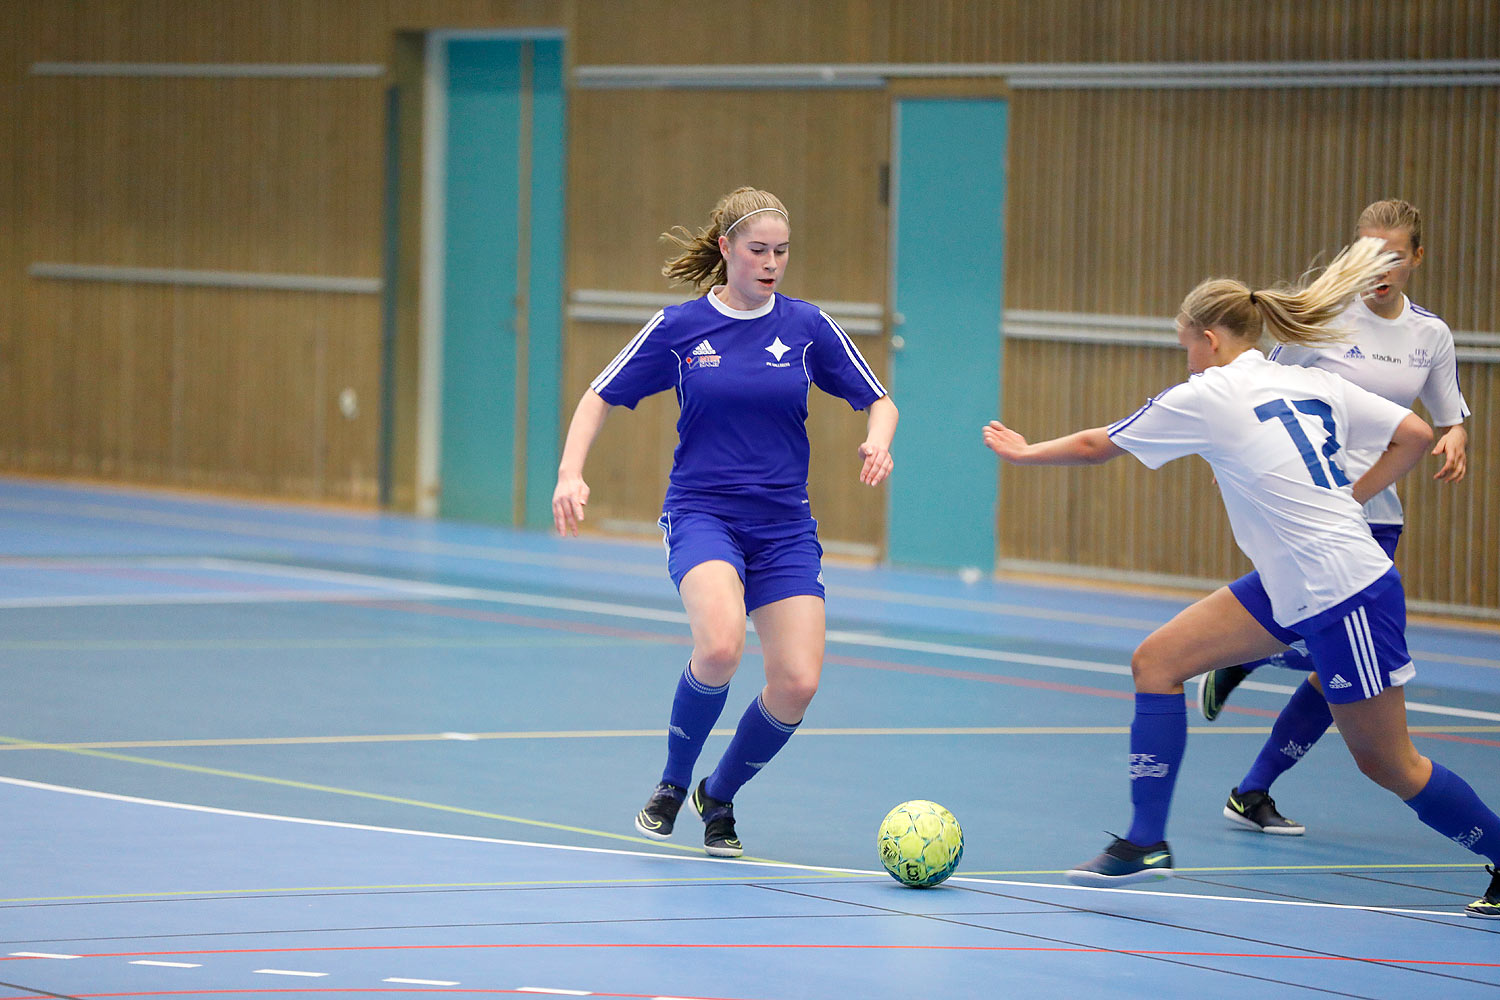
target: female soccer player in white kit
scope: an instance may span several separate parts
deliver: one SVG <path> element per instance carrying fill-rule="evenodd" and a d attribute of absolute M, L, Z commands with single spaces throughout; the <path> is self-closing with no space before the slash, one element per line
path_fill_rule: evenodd
<path fill-rule="evenodd" d="M 575 534 L 590 492 L 581 475 L 587 452 L 611 406 L 634 407 L 644 396 L 674 388 L 681 408 L 677 446 L 660 522 L 668 555 L 668 570 L 689 616 L 693 654 L 677 683 L 668 726 L 667 762 L 660 781 L 634 820 L 637 830 L 655 840 L 669 837 L 684 799 L 705 823 L 704 847 L 711 856 L 741 856 L 731 799 L 789 741 L 817 689 L 826 639 L 820 545 L 807 494 L 810 446 L 805 427 L 808 392 L 813 385 L 869 413 L 859 480 L 874 487 L 893 469 L 890 448 L 898 417 L 896 407 L 847 334 L 816 306 L 775 293 L 789 260 L 790 232 L 787 210 L 772 193 L 743 187 L 722 198 L 699 234 L 666 235 L 683 251 L 663 268 L 665 276 L 710 289 L 701 297 L 660 311 L 594 380 L 578 405 L 567 435 L 553 501 L 556 528 Z M 693 787 L 692 769 L 721 711 L 744 648 L 748 612 L 761 646 L 767 685 L 748 706 L 715 770 Z"/>
<path fill-rule="evenodd" d="M 1130 739 L 1132 825 L 1099 855 L 1067 873 L 1079 885 L 1112 886 L 1170 876 L 1173 864 L 1164 826 L 1187 735 L 1184 681 L 1209 669 L 1253 661 L 1286 648 L 1279 635 L 1292 634 L 1307 643 L 1343 739 L 1363 773 L 1407 802 L 1425 824 L 1500 866 L 1500 820 L 1461 778 L 1417 752 L 1407 732 L 1403 686 L 1416 672 L 1405 647 L 1405 601 L 1399 574 L 1366 525 L 1361 505 L 1409 470 L 1432 443 L 1432 428 L 1411 412 L 1324 370 L 1276 365 L 1255 349 L 1265 325 L 1279 342 L 1313 344 L 1339 336 L 1325 325 L 1395 263 L 1378 239 L 1360 239 L 1305 288 L 1253 291 L 1234 279 L 1208 280 L 1190 292 L 1180 307 L 1176 328 L 1193 376 L 1114 424 L 1035 444 L 995 420 L 982 431 L 985 444 L 1010 463 L 1055 465 L 1097 464 L 1130 452 L 1151 469 L 1190 453 L 1204 456 L 1214 472 L 1237 543 L 1261 574 L 1252 587 L 1222 588 L 1192 605 L 1150 635 L 1132 657 L 1136 704 Z M 1466 908 L 1475 917 L 1500 917 L 1500 876 L 1492 866 L 1489 889 Z M 1352 484 L 1341 466 L 1344 449 L 1376 449 L 1382 456 Z"/>
<path fill-rule="evenodd" d="M 1350 334 L 1346 341 L 1330 345 L 1279 344 L 1268 357 L 1275 362 L 1329 370 L 1395 403 L 1408 407 L 1420 397 L 1439 433 L 1433 452 L 1444 460 L 1434 478 L 1454 484 L 1465 478 L 1467 435 L 1462 421 L 1470 414 L 1458 382 L 1453 336 L 1442 319 L 1407 299 L 1405 291 L 1423 256 L 1421 213 L 1405 200 L 1387 199 L 1368 204 L 1357 220 L 1357 236 L 1378 238 L 1399 260 L 1366 297 L 1357 297 L 1331 325 Z M 1309 751 L 1333 722 L 1315 673 L 1310 673 L 1283 708 L 1256 759 L 1230 793 L 1222 814 L 1240 827 L 1271 834 L 1301 835 L 1305 827 L 1281 815 L 1270 795 L 1271 784 Z M 1215 720 L 1232 690 L 1253 670 L 1267 663 L 1291 669 L 1311 671 L 1308 654 L 1294 647 L 1263 661 L 1208 672 L 1199 687 L 1199 706 L 1206 719 Z M 1401 503 L 1393 485 L 1372 497 L 1365 505 L 1365 515 L 1376 541 L 1393 558 L 1405 522 Z M 1379 452 L 1356 453 L 1347 450 L 1346 470 L 1354 478 L 1379 457 Z"/>

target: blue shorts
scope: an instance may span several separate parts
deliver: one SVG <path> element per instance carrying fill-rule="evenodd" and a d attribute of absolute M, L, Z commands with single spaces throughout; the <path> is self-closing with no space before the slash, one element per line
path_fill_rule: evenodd
<path fill-rule="evenodd" d="M 1373 697 L 1387 688 L 1406 684 L 1416 673 L 1405 643 L 1406 605 L 1400 575 L 1393 567 L 1370 586 L 1330 609 L 1288 627 L 1277 624 L 1272 616 L 1270 602 L 1257 574 L 1252 573 L 1230 584 L 1230 590 L 1260 624 L 1277 639 L 1289 645 L 1301 640 L 1306 645 L 1328 703 L 1348 703 Z"/>
<path fill-rule="evenodd" d="M 757 521 L 731 521 L 703 512 L 664 512 L 659 521 L 668 557 L 668 570 L 674 585 L 680 589 L 682 578 L 696 566 L 706 561 L 721 560 L 733 565 L 744 587 L 747 613 L 772 602 L 794 596 L 825 596 L 821 567 L 822 548 L 817 536 L 817 521 L 810 517 L 791 520 Z"/>

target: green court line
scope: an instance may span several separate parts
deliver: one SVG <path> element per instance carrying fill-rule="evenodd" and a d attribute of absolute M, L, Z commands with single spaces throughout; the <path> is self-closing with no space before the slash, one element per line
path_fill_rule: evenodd
<path fill-rule="evenodd" d="M 560 831 L 692 853 L 701 853 L 701 847 L 690 847 L 653 841 L 638 837 L 556 823 L 377 793 L 182 763 L 164 761 L 72 746 L 65 744 L 46 744 L 0 735 L 0 743 L 13 745 L 24 744 L 34 748 L 225 778 L 363 799 Z M 771 859 L 745 858 L 775 864 Z"/>
<path fill-rule="evenodd" d="M 1329 872 L 1350 873 L 1368 871 L 1401 870 L 1473 870 L 1478 862 L 1468 863 L 1398 863 L 1376 864 L 1236 866 L 1212 867 L 1173 867 L 1173 873 L 1222 873 L 1291 872 Z M 1011 871 L 961 871 L 953 877 L 986 877 L 1032 875 L 1066 875 L 1068 870 L 1015 870 Z"/>
<path fill-rule="evenodd" d="M 325 893 L 332 892 L 357 893 L 411 891 L 498 889 L 532 887 L 580 887 L 700 883 L 784 881 L 834 877 L 845 879 L 884 878 L 884 873 L 875 871 L 823 870 L 800 870 L 796 873 L 759 875 L 749 879 L 736 879 L 725 875 L 707 876 L 524 880 L 459 883 L 424 883 L 180 890 L 58 896 L 0 898 L 0 905 L 39 903 L 56 903 L 233 895 Z M 1475 865 L 1460 863 L 1410 863 L 1403 864 L 1305 865 L 1199 867 L 1175 868 L 1176 873 L 1337 872 L 1342 873 L 1402 870 L 1471 870 Z M 959 871 L 954 879 L 1028 876 L 1064 876 L 1068 870 L 995 870 L 991 871 Z"/>
<path fill-rule="evenodd" d="M 0 651 L 79 652 L 164 651 L 278 650 L 282 649 L 491 648 L 550 646 L 591 646 L 618 645 L 622 642 L 649 642 L 643 639 L 570 635 L 552 638 L 540 636 L 484 637 L 465 639 L 415 638 L 409 637 L 329 639 L 187 639 L 165 640 L 18 640 L 0 641 Z"/>
<path fill-rule="evenodd" d="M 344 892 L 354 893 L 406 891 L 494 889 L 550 886 L 564 888 L 571 887 L 675 884 L 680 883 L 730 883 L 738 886 L 747 881 L 802 880 L 835 876 L 852 879 L 886 875 L 880 872 L 816 871 L 802 870 L 795 874 L 760 875 L 748 880 L 727 876 L 572 879 L 537 880 L 464 883 L 432 883 L 217 889 L 160 891 L 63 896 L 0 898 L 0 905 L 36 903 L 83 902 L 128 899 L 182 898 L 200 896 Z"/>
<path fill-rule="evenodd" d="M 440 733 L 177 739 L 120 741 L 86 741 L 46 742 L 0 737 L 0 752 L 36 750 L 98 750 L 390 743 L 415 742 L 638 738 L 662 738 L 666 731 L 655 729 L 614 730 L 455 732 Z M 798 731 L 801 736 L 938 736 L 965 735 L 1126 735 L 1129 727 L 1036 727 L 805 728 Z M 1489 725 L 1409 726 L 1412 733 L 1477 734 L 1500 734 L 1500 726 Z M 1270 727 L 1238 726 L 1190 727 L 1190 734 L 1267 735 Z M 733 729 L 714 729 L 711 736 L 732 736 Z"/>

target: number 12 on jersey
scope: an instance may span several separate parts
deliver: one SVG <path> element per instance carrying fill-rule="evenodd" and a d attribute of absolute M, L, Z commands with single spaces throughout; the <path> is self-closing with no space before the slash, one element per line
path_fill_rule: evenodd
<path fill-rule="evenodd" d="M 1350 485 L 1350 481 L 1334 457 L 1341 447 L 1337 437 L 1337 430 L 1330 405 L 1321 399 L 1302 399 L 1294 400 L 1276 399 L 1255 407 L 1254 412 L 1261 421 L 1279 420 L 1298 449 L 1314 483 L 1325 488 Z M 1321 450 L 1321 460 L 1293 409 L 1320 419 L 1327 436 Z"/>

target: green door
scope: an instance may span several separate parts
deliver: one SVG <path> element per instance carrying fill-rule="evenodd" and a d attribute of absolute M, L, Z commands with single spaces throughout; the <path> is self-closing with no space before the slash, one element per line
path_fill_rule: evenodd
<path fill-rule="evenodd" d="M 442 387 L 439 450 L 439 514 L 445 518 L 550 525 L 550 497 L 557 458 L 562 316 L 563 166 L 562 44 L 556 40 L 460 39 L 446 43 L 447 73 L 443 260 Z"/>
<path fill-rule="evenodd" d="M 904 99 L 896 102 L 893 148 L 892 394 L 902 414 L 895 449 L 897 467 L 891 479 L 887 552 L 893 564 L 932 567 L 994 569 L 997 480 L 996 462 L 980 443 L 980 427 L 1000 413 L 1000 387 L 1003 239 L 1007 105 L 1002 99 Z"/>

